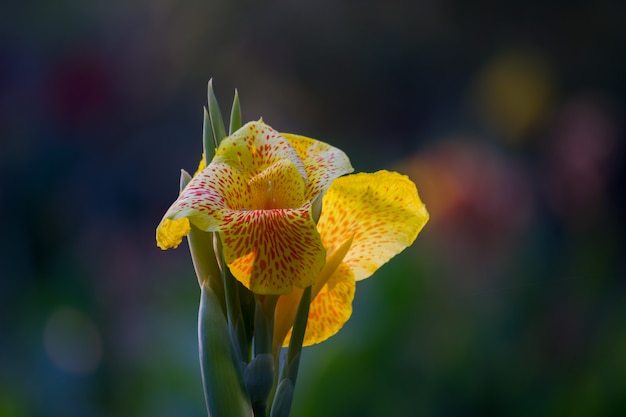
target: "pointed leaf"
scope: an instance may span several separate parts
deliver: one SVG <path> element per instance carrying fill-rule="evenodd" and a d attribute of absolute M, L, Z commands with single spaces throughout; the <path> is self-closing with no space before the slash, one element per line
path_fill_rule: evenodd
<path fill-rule="evenodd" d="M 236 131 L 241 128 L 242 124 L 242 118 L 238 92 L 236 88 L 235 91 L 231 113 L 229 131 L 229 135 L 232 135 Z"/>
<path fill-rule="evenodd" d="M 217 146 L 217 141 L 214 136 L 209 115 L 206 108 L 207 107 L 203 107 L 203 150 L 204 166 L 208 165 L 215 153 Z"/>
<path fill-rule="evenodd" d="M 185 170 L 181 168 L 181 174 L 180 178 L 179 187 L 181 193 L 187 185 L 191 180 L 192 178 L 190 174 Z"/>
<path fill-rule="evenodd" d="M 213 133 L 215 139 L 217 144 L 226 136 L 223 120 L 217 99 L 214 93 L 211 79 L 208 84 L 208 101 L 209 115 Z"/>

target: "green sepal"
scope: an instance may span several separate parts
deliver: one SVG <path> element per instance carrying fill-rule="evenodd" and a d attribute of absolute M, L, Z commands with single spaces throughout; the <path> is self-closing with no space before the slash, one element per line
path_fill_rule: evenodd
<path fill-rule="evenodd" d="M 229 135 L 232 135 L 236 131 L 240 129 L 242 125 L 242 118 L 240 105 L 238 93 L 237 89 L 235 89 L 234 97 L 231 112 L 229 130 Z"/>
<path fill-rule="evenodd" d="M 270 417 L 289 417 L 294 391 L 294 385 L 292 381 L 288 378 L 282 380 L 279 384 L 276 393 L 274 401 L 270 413 Z"/>
<path fill-rule="evenodd" d="M 179 185 L 179 189 L 181 193 L 182 193 L 185 188 L 190 181 L 191 181 L 192 177 L 186 170 L 182 169 L 181 168 L 181 173 Z"/>
<path fill-rule="evenodd" d="M 311 204 L 311 216 L 313 220 L 316 224 L 318 223 L 321 216 L 322 205 L 324 193 L 319 193 L 314 199 Z"/>
<path fill-rule="evenodd" d="M 272 387 L 274 375 L 274 360 L 272 354 L 267 353 L 256 356 L 247 366 L 244 375 L 244 379 L 250 399 L 255 409 L 264 410 L 266 406 L 267 399 Z"/>
<path fill-rule="evenodd" d="M 217 145 L 225 136 L 226 138 L 226 133 L 221 113 L 217 99 L 214 93 L 211 79 L 208 84 L 208 111 L 213 134 Z"/>
<path fill-rule="evenodd" d="M 241 312 L 241 317 L 243 322 L 246 338 L 246 345 L 248 348 L 252 346 L 252 341 L 254 333 L 254 322 L 256 301 L 253 293 L 249 290 L 240 282 L 236 281 L 237 290 Z M 251 353 L 249 348 L 248 350 L 248 361 Z"/>
<path fill-rule="evenodd" d="M 220 302 L 211 288 L 207 285 L 202 285 L 198 322 L 199 350 L 203 385 L 206 403 L 209 416 L 220 417 L 249 417 L 253 415 L 251 403 L 244 382 L 242 369 L 236 353 L 231 343 L 227 322 L 220 306 Z"/>

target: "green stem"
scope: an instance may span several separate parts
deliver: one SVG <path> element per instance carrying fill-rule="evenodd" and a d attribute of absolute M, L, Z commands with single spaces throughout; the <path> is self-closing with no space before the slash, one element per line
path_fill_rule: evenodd
<path fill-rule="evenodd" d="M 286 356 L 280 372 L 280 377 L 274 379 L 274 383 L 268 399 L 268 414 L 272 417 L 285 417 L 289 416 L 293 394 L 297 377 L 303 342 L 307 324 L 312 294 L 312 286 L 305 288 L 301 297 L 296 315 Z M 273 352 L 277 355 L 279 352 Z"/>
<path fill-rule="evenodd" d="M 252 399 L 252 404 L 256 416 L 266 417 L 267 401 L 275 385 L 278 374 L 275 369 L 275 361 L 272 355 L 272 348 L 275 310 L 279 297 L 278 295 L 255 295 L 256 302 L 254 324 L 254 361 L 261 360 L 270 365 L 263 368 L 264 375 L 258 375 L 257 378 L 265 382 L 259 391 L 259 395 Z"/>
<path fill-rule="evenodd" d="M 310 286 L 305 288 L 301 299 L 294 323 L 291 337 L 288 348 L 287 357 L 287 362 L 289 366 L 289 375 L 294 385 L 295 385 L 303 341 L 304 339 L 310 306 L 312 293 L 312 287 Z"/>

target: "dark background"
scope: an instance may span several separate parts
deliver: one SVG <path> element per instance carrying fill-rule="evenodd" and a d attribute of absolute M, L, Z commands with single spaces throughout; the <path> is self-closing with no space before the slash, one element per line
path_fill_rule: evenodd
<path fill-rule="evenodd" d="M 199 293 L 186 247 L 164 253 L 155 246 L 154 229 L 178 191 L 179 168 L 194 171 L 201 152 L 202 108 L 211 76 L 224 111 L 229 108 L 234 88 L 239 88 L 245 121 L 262 118 L 276 129 L 322 139 L 346 151 L 357 171 L 397 170 L 412 176 L 432 216 L 414 245 L 357 287 L 353 318 L 329 341 L 305 350 L 293 411 L 293 416 L 626 416 L 626 292 L 624 252 L 624 154 L 626 79 L 626 10 L 623 2 L 558 1 L 468 2 L 447 0 L 391 1 L 212 1 L 186 0 L 0 2 L 0 416 L 205 416 L 197 358 L 196 318 Z"/>

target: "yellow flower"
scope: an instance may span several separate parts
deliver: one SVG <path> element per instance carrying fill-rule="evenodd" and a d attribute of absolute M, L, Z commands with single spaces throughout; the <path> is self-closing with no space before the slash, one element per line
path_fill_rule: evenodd
<path fill-rule="evenodd" d="M 312 298 L 303 346 L 310 345 L 323 341 L 337 332 L 350 317 L 356 282 L 369 277 L 380 267 L 411 244 L 428 220 L 429 216 L 424 204 L 420 199 L 415 185 L 408 177 L 394 172 L 380 171 L 374 174 L 362 173 L 345 176 L 334 181 L 323 198 L 323 207 L 317 227 L 327 252 L 327 263 L 313 286 Z M 302 290 L 295 290 L 291 294 L 281 297 L 277 305 L 274 346 L 288 345 L 289 333 Z"/>
<path fill-rule="evenodd" d="M 235 278 L 252 291 L 259 294 L 287 294 L 295 287 L 304 288 L 314 283 L 325 263 L 326 252 L 312 215 L 312 206 L 317 198 L 321 196 L 335 178 L 352 171 L 348 157 L 340 150 L 317 140 L 294 135 L 282 135 L 260 121 L 249 123 L 222 141 L 211 163 L 195 175 L 167 212 L 157 228 L 157 244 L 163 249 L 176 247 L 189 230 L 188 221 L 203 231 L 219 232 L 226 262 Z"/>

